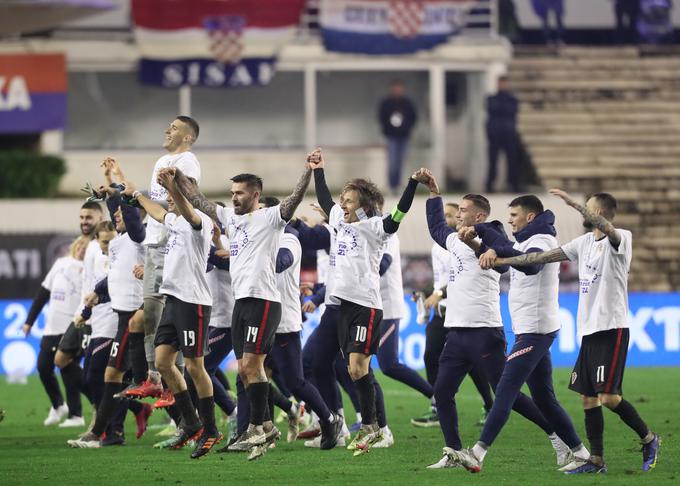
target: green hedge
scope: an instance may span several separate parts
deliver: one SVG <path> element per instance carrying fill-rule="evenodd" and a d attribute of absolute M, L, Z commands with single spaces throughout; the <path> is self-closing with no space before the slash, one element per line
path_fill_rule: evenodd
<path fill-rule="evenodd" d="M 0 198 L 32 198 L 53 196 L 57 192 L 61 178 L 66 172 L 65 161 L 60 157 L 48 155 L 43 155 L 32 152 L 17 150 L 0 151 Z"/>

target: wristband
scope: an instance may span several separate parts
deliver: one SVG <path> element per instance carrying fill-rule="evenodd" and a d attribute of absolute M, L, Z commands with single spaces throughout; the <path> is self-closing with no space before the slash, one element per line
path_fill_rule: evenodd
<path fill-rule="evenodd" d="M 403 220 L 406 214 L 398 209 L 398 207 L 396 207 L 392 210 L 391 214 L 391 218 L 394 222 L 399 223 Z"/>
<path fill-rule="evenodd" d="M 132 199 L 137 200 L 139 196 L 143 195 L 137 190 L 135 190 L 132 194 Z"/>

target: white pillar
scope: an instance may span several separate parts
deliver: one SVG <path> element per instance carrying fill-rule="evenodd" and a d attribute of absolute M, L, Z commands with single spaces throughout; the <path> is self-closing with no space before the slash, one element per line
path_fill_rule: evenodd
<path fill-rule="evenodd" d="M 186 116 L 191 116 L 191 87 L 188 85 L 184 85 L 179 88 L 178 92 L 179 100 L 179 114 Z"/>
<path fill-rule="evenodd" d="M 445 71 L 443 66 L 430 66 L 429 73 L 429 92 L 430 114 L 431 140 L 431 155 L 430 168 L 443 190 L 444 188 L 446 160 L 446 121 L 445 88 Z"/>
<path fill-rule="evenodd" d="M 316 67 L 312 65 L 306 65 L 304 73 L 304 103 L 305 125 L 305 145 L 308 150 L 313 150 L 317 145 L 317 76 Z"/>
<path fill-rule="evenodd" d="M 63 138 L 64 132 L 61 130 L 48 130 L 41 133 L 40 142 L 40 152 L 44 154 L 61 154 L 63 151 Z"/>

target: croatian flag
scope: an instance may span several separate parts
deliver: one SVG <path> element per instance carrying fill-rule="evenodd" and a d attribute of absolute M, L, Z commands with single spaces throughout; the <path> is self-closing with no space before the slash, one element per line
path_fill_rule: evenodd
<path fill-rule="evenodd" d="M 388 54 L 407 54 L 430 49 L 440 44 L 446 43 L 450 37 L 458 33 L 465 24 L 466 13 L 476 2 L 469 0 L 321 0 L 320 20 L 321 32 L 325 48 L 331 51 L 377 55 Z"/>
<path fill-rule="evenodd" d="M 132 11 L 135 28 L 135 36 L 141 55 L 139 74 L 143 83 L 175 88 L 183 85 L 217 87 L 238 87 L 267 84 L 273 76 L 278 52 L 294 35 L 306 0 L 132 0 Z"/>

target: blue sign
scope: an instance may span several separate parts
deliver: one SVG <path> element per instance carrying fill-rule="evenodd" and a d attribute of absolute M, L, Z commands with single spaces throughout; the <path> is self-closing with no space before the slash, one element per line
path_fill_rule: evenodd
<path fill-rule="evenodd" d="M 627 361 L 627 366 L 680 366 L 680 293 L 632 293 L 629 297 L 630 344 Z M 34 325 L 28 337 L 23 337 L 22 328 L 31 304 L 31 300 L 0 300 L 0 374 L 12 374 L 23 375 L 35 372 L 40 340 L 45 326 L 45 308 Z M 560 294 L 560 318 L 562 329 L 552 348 L 553 365 L 564 367 L 572 367 L 577 357 L 580 343 L 576 335 L 576 314 L 578 302 L 578 294 Z M 415 305 L 409 297 L 405 297 L 407 314 L 400 324 L 399 341 L 399 357 L 401 362 L 414 369 L 422 369 L 425 344 L 425 325 L 417 325 Z M 514 340 L 507 302 L 507 295 L 503 294 L 501 298 L 502 315 L 509 347 Z M 304 325 L 303 342 L 318 324 L 322 309 L 317 309 Z"/>
<path fill-rule="evenodd" d="M 142 59 L 139 65 L 139 79 L 144 84 L 149 84 L 169 88 L 177 88 L 184 85 L 220 88 L 232 88 L 256 86 L 260 86 L 269 84 L 275 72 L 276 58 L 246 58 L 235 64 L 225 64 L 215 60 L 201 59 L 174 60 L 169 61 Z"/>

